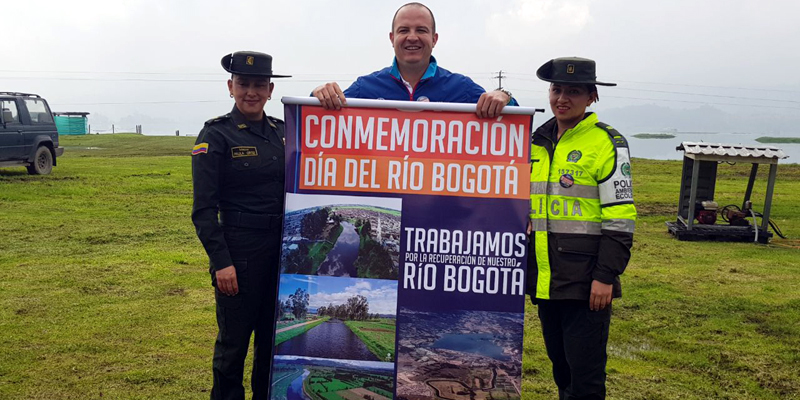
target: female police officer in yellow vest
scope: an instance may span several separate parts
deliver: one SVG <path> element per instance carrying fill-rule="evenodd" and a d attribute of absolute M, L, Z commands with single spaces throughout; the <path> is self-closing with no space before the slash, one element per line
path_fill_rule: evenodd
<path fill-rule="evenodd" d="M 194 195 L 192 218 L 199 238 L 209 257 L 212 282 L 215 288 L 217 322 L 219 330 L 214 349 L 212 399 L 244 399 L 243 378 L 244 364 L 251 335 L 255 331 L 255 341 L 252 386 L 254 399 L 266 399 L 270 380 L 270 362 L 273 340 L 272 336 L 279 264 L 284 194 L 284 126 L 283 121 L 264 115 L 264 105 L 271 96 L 274 87 L 271 78 L 288 76 L 272 74 L 272 56 L 256 52 L 235 52 L 222 58 L 222 67 L 233 76 L 226 84 L 235 104 L 230 113 L 207 121 L 200 133 L 192 152 Z"/>
<path fill-rule="evenodd" d="M 550 107 L 555 116 L 534 132 L 532 145 L 531 196 L 531 241 L 528 290 L 532 300 L 537 305 L 548 355 L 553 364 L 553 372 L 560 399 L 601 399 L 605 397 L 606 346 L 608 337 L 612 298 L 621 296 L 619 276 L 623 273 L 630 257 L 636 212 L 633 202 L 629 153 L 626 140 L 613 128 L 599 121 L 597 115 L 586 111 L 587 107 L 598 100 L 597 85 L 614 86 L 596 80 L 595 61 L 581 58 L 557 58 L 544 64 L 536 73 L 539 78 L 550 83 L 549 94 Z"/>

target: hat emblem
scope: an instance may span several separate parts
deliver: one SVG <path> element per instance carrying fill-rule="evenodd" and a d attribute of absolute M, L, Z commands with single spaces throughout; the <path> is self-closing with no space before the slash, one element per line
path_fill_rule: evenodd
<path fill-rule="evenodd" d="M 254 65 L 254 57 L 252 56 L 247 56 L 246 60 L 246 64 L 249 65 Z"/>
<path fill-rule="evenodd" d="M 567 67 L 567 71 L 565 71 L 569 74 L 573 74 L 575 72 L 575 68 L 574 64 L 568 64 Z"/>

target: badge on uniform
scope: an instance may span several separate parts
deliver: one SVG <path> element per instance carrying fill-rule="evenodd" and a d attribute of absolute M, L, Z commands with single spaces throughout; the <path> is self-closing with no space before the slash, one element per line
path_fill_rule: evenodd
<path fill-rule="evenodd" d="M 630 164 L 626 162 L 621 165 L 621 172 L 623 176 L 630 177 L 631 175 L 631 169 Z"/>
<path fill-rule="evenodd" d="M 231 148 L 232 158 L 251 157 L 258 156 L 257 148 L 253 146 L 240 146 Z"/>
<path fill-rule="evenodd" d="M 582 156 L 582 152 L 578 150 L 574 150 L 569 153 L 567 158 L 567 162 L 577 162 Z"/>
<path fill-rule="evenodd" d="M 203 154 L 208 152 L 208 147 L 209 147 L 208 143 L 201 143 L 194 146 L 192 152 L 193 157 L 194 155 Z"/>
<path fill-rule="evenodd" d="M 565 188 L 570 188 L 574 183 L 574 179 L 572 175 L 570 174 L 563 174 L 560 178 L 559 182 L 562 187 Z"/>
<path fill-rule="evenodd" d="M 240 124 L 236 126 L 240 129 L 244 129 L 248 127 L 246 124 Z"/>

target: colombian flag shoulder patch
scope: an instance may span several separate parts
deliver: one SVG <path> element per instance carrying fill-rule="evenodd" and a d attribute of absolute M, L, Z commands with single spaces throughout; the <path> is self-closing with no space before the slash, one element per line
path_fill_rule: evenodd
<path fill-rule="evenodd" d="M 208 143 L 202 143 L 195 145 L 192 151 L 192 156 L 205 153 L 209 152 L 208 151 Z"/>

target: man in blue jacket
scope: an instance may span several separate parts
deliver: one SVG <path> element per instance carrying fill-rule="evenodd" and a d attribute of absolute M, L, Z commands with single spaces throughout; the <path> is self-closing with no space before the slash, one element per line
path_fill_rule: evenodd
<path fill-rule="evenodd" d="M 518 105 L 509 92 L 499 89 L 488 93 L 468 77 L 447 70 L 438 66 L 437 61 L 431 54 L 438 40 L 433 13 L 422 3 L 409 3 L 400 7 L 396 12 L 392 22 L 392 30 L 389 35 L 396 55 L 392 66 L 358 78 L 350 87 L 343 92 L 335 81 L 315 88 L 312 95 L 319 99 L 324 109 L 339 109 L 346 104 L 346 97 L 354 98 L 465 103 L 477 103 L 477 116 L 491 118 L 498 116 L 505 105 Z"/>

